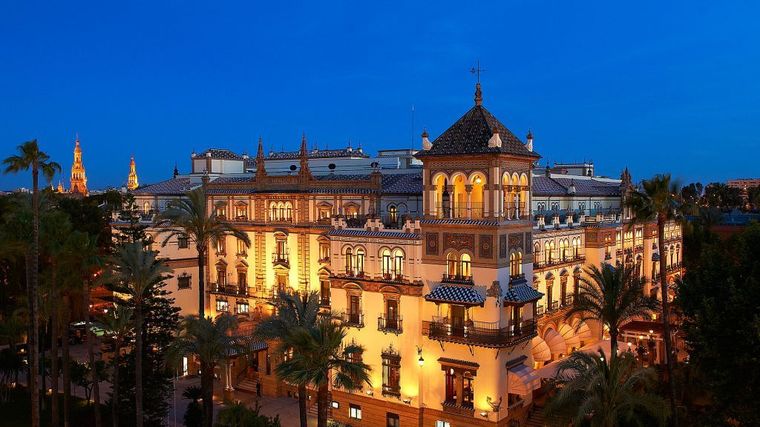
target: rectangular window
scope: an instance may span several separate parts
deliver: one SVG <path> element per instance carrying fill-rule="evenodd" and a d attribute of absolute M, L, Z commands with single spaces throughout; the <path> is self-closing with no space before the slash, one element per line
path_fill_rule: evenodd
<path fill-rule="evenodd" d="M 178 289 L 189 289 L 191 286 L 191 276 L 187 275 L 183 275 L 178 277 Z"/>
<path fill-rule="evenodd" d="M 400 427 L 400 418 L 398 414 L 388 412 L 386 415 L 386 427 Z"/>
<path fill-rule="evenodd" d="M 217 300 L 216 303 L 216 311 L 219 312 L 228 312 L 229 304 L 228 306 L 228 301 L 224 300 Z"/>
<path fill-rule="evenodd" d="M 382 391 L 383 395 L 400 396 L 400 357 L 396 354 L 384 354 L 382 357 L 382 374 L 383 386 Z"/>
<path fill-rule="evenodd" d="M 332 401 L 331 403 L 331 407 L 334 409 L 338 409 L 339 407 L 339 402 L 335 401 Z"/>
<path fill-rule="evenodd" d="M 225 245 L 224 238 L 220 238 L 216 243 L 216 250 L 218 254 L 224 254 L 225 252 Z"/>
<path fill-rule="evenodd" d="M 239 314 L 245 314 L 249 313 L 249 306 L 248 302 L 238 302 L 236 306 L 236 312 Z"/>
<path fill-rule="evenodd" d="M 438 427 L 451 427 L 450 423 L 448 421 L 438 420 L 437 419 L 435 426 Z"/>
<path fill-rule="evenodd" d="M 349 411 L 349 418 L 354 419 L 361 420 L 362 418 L 361 406 L 353 404 L 350 404 Z"/>
<path fill-rule="evenodd" d="M 179 237 L 178 240 L 178 247 L 181 248 L 188 248 L 189 246 L 187 237 Z"/>
<path fill-rule="evenodd" d="M 241 239 L 237 239 L 237 255 L 245 255 L 247 251 L 247 247 L 245 242 Z"/>

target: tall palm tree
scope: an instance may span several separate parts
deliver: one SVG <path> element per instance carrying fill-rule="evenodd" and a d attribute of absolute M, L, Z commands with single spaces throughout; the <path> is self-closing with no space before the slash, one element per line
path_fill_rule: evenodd
<path fill-rule="evenodd" d="M 657 299 L 644 295 L 644 283 L 636 276 L 634 268 L 621 266 L 615 267 L 605 263 L 599 268 L 593 265 L 586 269 L 585 274 L 580 278 L 578 299 L 565 315 L 566 320 L 578 313 L 582 321 L 595 320 L 601 321 L 608 328 L 611 340 L 611 349 L 612 357 L 617 356 L 617 340 L 621 326 L 636 317 L 649 314 L 658 307 Z"/>
<path fill-rule="evenodd" d="M 286 338 L 293 343 L 294 350 L 291 357 L 279 364 L 275 369 L 276 374 L 282 379 L 295 384 L 305 383 L 317 388 L 318 427 L 326 427 L 328 414 L 328 391 L 331 380 L 334 386 L 348 390 L 358 389 L 364 383 L 371 385 L 369 374 L 371 368 L 362 362 L 357 360 L 355 356 L 361 354 L 364 350 L 363 346 L 353 343 L 346 345 L 343 342 L 347 334 L 347 327 L 340 323 L 336 323 L 328 317 L 321 317 L 313 328 L 297 327 L 288 332 L 293 336 Z"/>
<path fill-rule="evenodd" d="M 237 321 L 233 315 L 223 314 L 214 319 L 207 317 L 202 318 L 192 315 L 182 319 L 179 334 L 171 346 L 168 353 L 168 361 L 177 362 L 183 355 L 192 354 L 197 356 L 201 365 L 201 387 L 203 395 L 203 426 L 211 427 L 213 420 L 213 373 L 217 364 L 236 350 L 242 350 L 235 337 L 230 333 L 237 328 Z"/>
<path fill-rule="evenodd" d="M 27 292 L 28 296 L 31 321 L 31 329 L 29 339 L 29 344 L 31 363 L 31 371 L 29 387 L 31 394 L 31 427 L 40 427 L 40 395 L 38 383 L 39 367 L 38 345 L 39 319 L 37 315 L 38 305 L 37 291 L 39 268 L 39 178 L 40 171 L 49 183 L 57 171 L 59 173 L 61 169 L 59 164 L 50 160 L 49 156 L 40 150 L 36 138 L 24 143 L 18 147 L 19 154 L 4 159 L 5 173 L 15 173 L 31 170 L 32 174 L 33 228 L 33 235 L 31 248 L 30 279 Z"/>
<path fill-rule="evenodd" d="M 118 427 L 119 421 L 119 376 L 121 356 L 121 350 L 127 337 L 133 329 L 133 309 L 122 304 L 116 304 L 115 308 L 109 311 L 99 318 L 99 324 L 104 331 L 105 335 L 111 339 L 113 345 L 114 353 L 112 363 L 113 367 L 111 383 L 112 385 L 112 421 L 114 427 Z"/>
<path fill-rule="evenodd" d="M 136 376 L 135 389 L 136 427 L 143 427 L 143 308 L 146 299 L 150 297 L 161 282 L 169 277 L 165 274 L 172 270 L 165 263 L 157 258 L 157 252 L 146 249 L 140 241 L 123 245 L 118 248 L 116 253 L 110 260 L 111 271 L 106 280 L 114 284 L 114 290 L 127 296 L 127 298 L 123 303 L 128 304 L 134 308 L 134 315 Z"/>
<path fill-rule="evenodd" d="M 612 357 L 608 362 L 603 351 L 597 353 L 575 352 L 559 363 L 558 371 L 553 381 L 558 390 L 556 394 L 550 397 L 545 408 L 547 421 L 559 426 L 576 425 L 589 425 L 593 427 L 612 427 L 620 425 L 639 426 L 664 425 L 667 417 L 667 406 L 654 391 L 657 380 L 656 374 L 652 368 L 639 368 L 633 355 L 627 352 L 618 357 Z"/>
<path fill-rule="evenodd" d="M 294 349 L 290 332 L 299 327 L 310 328 L 316 326 L 319 310 L 319 295 L 316 291 L 305 294 L 293 294 L 281 291 L 278 299 L 274 301 L 275 309 L 275 314 L 257 324 L 254 334 L 257 338 L 267 340 L 278 340 L 278 353 L 283 354 L 293 351 L 300 351 L 300 349 Z M 301 427 L 307 427 L 307 383 L 303 381 L 296 384 L 298 388 L 300 423 Z"/>
<path fill-rule="evenodd" d="M 157 217 L 156 222 L 161 234 L 165 235 L 162 246 L 166 245 L 170 239 L 177 237 L 188 238 L 194 242 L 197 252 L 198 274 L 198 292 L 199 304 L 198 309 L 199 317 L 204 317 L 205 295 L 205 264 L 208 245 L 231 235 L 243 241 L 247 247 L 250 247 L 250 240 L 246 233 L 218 217 L 215 212 L 208 213 L 207 199 L 205 189 L 201 187 L 187 193 L 185 198 L 174 200 L 169 202 L 165 211 Z"/>
<path fill-rule="evenodd" d="M 677 427 L 678 421 L 676 414 L 676 399 L 675 388 L 672 380 L 674 365 L 672 344 L 670 328 L 670 305 L 666 266 L 664 254 L 665 240 L 665 226 L 668 221 L 680 219 L 680 194 L 678 182 L 672 180 L 670 174 L 661 174 L 642 182 L 641 188 L 632 192 L 626 200 L 626 204 L 631 210 L 634 216 L 634 222 L 647 222 L 656 220 L 658 229 L 658 247 L 661 252 L 659 267 L 660 273 L 661 305 L 662 309 L 663 337 L 668 378 L 671 412 L 675 415 L 671 418 L 673 425 Z"/>

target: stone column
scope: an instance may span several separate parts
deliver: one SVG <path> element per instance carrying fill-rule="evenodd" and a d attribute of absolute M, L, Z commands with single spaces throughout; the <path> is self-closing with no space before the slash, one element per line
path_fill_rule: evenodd
<path fill-rule="evenodd" d="M 472 201 L 471 199 L 473 186 L 469 184 L 465 186 L 466 194 L 466 201 L 467 205 L 466 207 L 467 213 L 467 217 L 468 219 L 472 219 L 473 215 L 472 214 Z"/>

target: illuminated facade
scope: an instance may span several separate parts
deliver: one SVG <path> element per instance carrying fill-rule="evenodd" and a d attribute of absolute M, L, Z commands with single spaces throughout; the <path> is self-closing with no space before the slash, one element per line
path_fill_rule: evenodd
<path fill-rule="evenodd" d="M 70 185 L 69 192 L 75 194 L 86 195 L 88 194 L 86 174 L 82 159 L 82 149 L 81 149 L 79 137 L 77 136 L 75 144 L 74 154 L 74 158 L 71 171 Z"/>
<path fill-rule="evenodd" d="M 134 156 L 132 156 L 130 162 L 130 171 L 128 176 L 127 185 L 127 189 L 131 191 L 137 189 L 139 185 Z"/>
<path fill-rule="evenodd" d="M 531 134 L 524 143 L 482 106 L 482 95 L 478 84 L 474 106 L 432 142 L 424 132 L 420 152 L 389 151 L 373 158 L 353 150 L 309 150 L 305 136 L 298 152 L 265 154 L 260 140 L 255 160 L 219 148 L 192 155 L 192 173 L 133 191 L 146 223 L 172 199 L 205 184 L 210 212 L 235 224 L 250 237 L 250 248 L 231 236 L 214 244 L 208 250 L 206 313 L 212 316 L 224 312 L 239 315 L 241 332 L 250 331 L 258 320 L 271 314 L 271 302 L 279 290 L 319 292 L 323 310 L 349 327 L 349 339 L 366 347 L 361 360 L 372 367 L 372 386 L 356 391 L 331 389 L 331 417 L 341 423 L 354 425 L 475 426 L 524 425 L 543 376 L 556 360 L 599 341 L 605 333 L 598 324 L 563 318 L 576 293 L 578 279 L 587 265 L 620 262 L 637 266 L 651 293 L 659 291 L 650 279 L 657 273 L 654 252 L 663 253 L 673 275 L 680 274 L 680 228 L 668 225 L 669 241 L 663 252 L 656 249 L 656 225 L 630 225 L 631 217 L 621 205 L 632 184 L 627 170 L 619 180 L 595 177 L 586 166 L 539 172 Z M 256 343 L 248 365 L 239 359 L 225 376 L 230 386 L 266 395 L 294 395 L 296 389 L 276 379 L 273 369 L 284 355 L 274 353 L 267 343 Z M 196 252 L 186 240 L 176 239 L 160 250 L 176 272 L 168 285 L 184 315 L 196 312 L 197 271 Z"/>

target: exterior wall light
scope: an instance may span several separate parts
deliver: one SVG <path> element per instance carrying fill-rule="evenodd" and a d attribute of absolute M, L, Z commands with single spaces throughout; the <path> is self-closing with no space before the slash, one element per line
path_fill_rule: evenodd
<path fill-rule="evenodd" d="M 419 346 L 417 346 L 417 352 L 419 357 L 418 360 L 418 364 L 421 368 L 424 364 L 424 359 L 422 355 L 422 348 Z"/>

